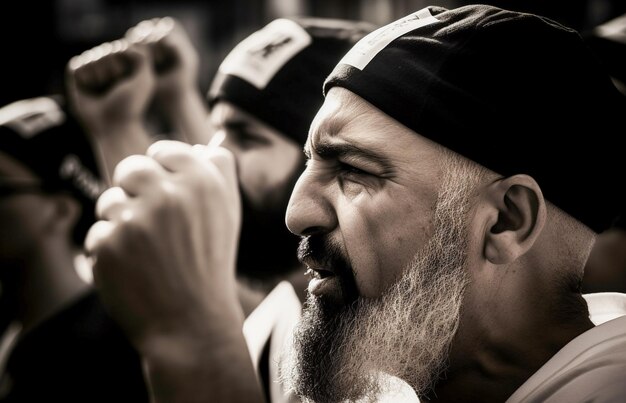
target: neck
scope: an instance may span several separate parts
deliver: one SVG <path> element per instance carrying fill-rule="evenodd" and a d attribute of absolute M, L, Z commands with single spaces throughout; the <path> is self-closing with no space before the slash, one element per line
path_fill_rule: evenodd
<path fill-rule="evenodd" d="M 24 265 L 20 269 L 23 274 L 19 280 L 17 297 L 18 301 L 18 311 L 16 319 L 21 322 L 25 332 L 63 308 L 88 290 L 90 286 L 81 279 L 76 272 L 74 265 L 74 254 L 72 249 L 58 244 L 40 248 L 38 253 L 31 253 L 28 258 L 23 261 Z"/>
<path fill-rule="evenodd" d="M 549 285 L 554 283 L 554 279 L 550 280 L 528 276 L 523 281 L 503 282 L 495 292 L 485 298 L 485 287 L 474 287 L 474 295 L 469 291 L 458 331 L 450 353 L 449 366 L 444 379 L 438 382 L 430 394 L 422 400 L 443 402 L 460 401 L 503 402 L 510 396 L 531 376 L 563 347 L 573 339 L 593 327 L 581 294 L 573 290 L 567 295 L 560 291 L 561 298 L 555 299 L 556 291 Z M 571 306 L 576 314 L 564 314 L 567 309 L 556 312 L 548 308 L 556 306 Z"/>

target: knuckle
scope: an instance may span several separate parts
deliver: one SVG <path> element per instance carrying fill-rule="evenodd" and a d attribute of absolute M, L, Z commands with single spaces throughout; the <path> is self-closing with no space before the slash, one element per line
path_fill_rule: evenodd
<path fill-rule="evenodd" d="M 121 204 L 125 202 L 127 198 L 125 192 L 119 187 L 114 187 L 107 189 L 101 194 L 96 203 L 96 212 L 99 216 L 112 206 L 112 205 L 117 204 Z"/>
<path fill-rule="evenodd" d="M 158 174 L 154 162 L 147 157 L 139 155 L 132 155 L 121 161 L 116 167 L 114 173 L 114 182 L 122 184 L 131 181 L 146 181 L 151 180 Z"/>
<path fill-rule="evenodd" d="M 68 61 L 68 66 L 70 70 L 70 72 L 75 73 L 82 65 L 82 60 L 80 56 L 74 56 Z"/>
<path fill-rule="evenodd" d="M 105 221 L 96 221 L 89 230 L 85 239 L 85 248 L 88 253 L 92 255 L 100 255 L 102 252 L 107 250 L 107 248 L 110 244 L 114 227 L 112 223 Z"/>

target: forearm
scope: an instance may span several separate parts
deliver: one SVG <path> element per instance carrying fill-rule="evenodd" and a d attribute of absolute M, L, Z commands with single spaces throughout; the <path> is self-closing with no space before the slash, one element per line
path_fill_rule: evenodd
<path fill-rule="evenodd" d="M 212 136 L 212 131 L 208 119 L 208 109 L 199 91 L 195 88 L 190 88 L 177 94 L 166 97 L 162 100 L 162 107 L 169 119 L 173 128 L 181 138 L 179 139 L 190 144 L 202 144 L 206 145 Z"/>
<path fill-rule="evenodd" d="M 144 154 L 152 141 L 142 122 L 132 122 L 127 124 L 112 126 L 106 129 L 102 128 L 93 130 L 93 138 L 95 139 L 98 152 L 98 162 L 100 170 L 104 173 L 108 184 L 111 184 L 112 175 L 117 164 L 126 157 L 136 154 Z"/>
<path fill-rule="evenodd" d="M 220 402 L 249 403 L 264 402 L 262 392 L 250 358 L 242 331 L 242 320 L 235 320 L 231 317 L 218 321 L 210 321 L 213 327 L 200 336 L 166 337 L 157 341 L 153 340 L 147 347 L 141 349 L 144 360 L 146 373 L 154 401 L 158 403 L 173 402 Z"/>

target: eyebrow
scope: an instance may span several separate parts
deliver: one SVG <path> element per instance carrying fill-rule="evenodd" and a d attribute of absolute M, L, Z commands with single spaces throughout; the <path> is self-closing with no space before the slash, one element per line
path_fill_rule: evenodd
<path fill-rule="evenodd" d="M 240 132 L 247 130 L 249 128 L 249 124 L 243 121 L 232 120 L 228 120 L 228 121 L 222 123 L 221 126 L 225 129 Z"/>
<path fill-rule="evenodd" d="M 262 133 L 262 132 L 255 128 L 255 126 L 245 121 L 235 120 L 229 120 L 221 124 L 221 127 L 228 132 L 232 133 L 241 138 L 251 138 L 266 141 L 270 141 Z"/>
<path fill-rule="evenodd" d="M 305 146 L 305 153 L 309 159 L 310 157 L 310 152 L 309 147 L 322 159 L 326 160 L 330 159 L 349 158 L 355 158 L 375 163 L 382 168 L 385 173 L 388 173 L 392 171 L 392 164 L 388 158 L 379 154 L 374 151 L 362 148 L 356 145 L 347 143 L 339 143 L 321 142 L 316 145 L 308 144 L 308 147 Z"/>

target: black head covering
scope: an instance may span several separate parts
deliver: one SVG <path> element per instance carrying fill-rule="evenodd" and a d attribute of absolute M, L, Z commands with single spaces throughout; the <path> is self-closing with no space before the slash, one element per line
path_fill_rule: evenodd
<path fill-rule="evenodd" d="M 94 149 L 78 123 L 65 108 L 63 98 L 58 96 L 27 99 L 15 102 L 0 108 L 0 150 L 18 161 L 33 172 L 41 181 L 43 192 L 70 192 L 82 205 L 82 216 L 75 229 L 74 236 L 76 243 L 81 244 L 88 229 L 95 220 L 94 206 L 97 198 L 104 188 L 95 160 Z"/>
<path fill-rule="evenodd" d="M 323 102 L 323 96 L 320 87 L 324 80 L 343 55 L 360 39 L 374 28 L 370 24 L 352 21 L 309 18 L 277 19 L 251 35 L 234 48 L 221 65 L 207 97 L 211 106 L 221 99 L 232 103 L 291 138 L 301 145 L 305 143 L 311 121 Z"/>
<path fill-rule="evenodd" d="M 621 201 L 622 168 L 620 143 L 625 131 L 626 106 L 624 98 L 615 88 L 578 33 L 546 18 L 482 5 L 473 5 L 452 10 L 430 7 L 380 29 L 363 39 L 337 66 L 324 84 L 325 94 L 334 86 L 345 87 L 414 131 L 502 175 L 525 173 L 535 178 L 547 199 L 597 232 L 606 228 L 624 205 Z M 372 50 L 378 44 L 380 51 Z"/>

